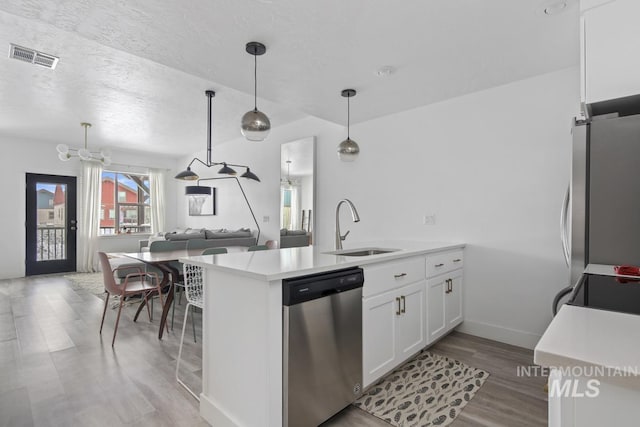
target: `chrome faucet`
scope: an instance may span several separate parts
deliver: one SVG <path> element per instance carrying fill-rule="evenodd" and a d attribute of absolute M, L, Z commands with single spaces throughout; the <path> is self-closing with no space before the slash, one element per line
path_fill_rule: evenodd
<path fill-rule="evenodd" d="M 359 222 L 360 218 L 357 210 L 354 205 L 349 199 L 343 199 L 338 202 L 336 209 L 336 216 L 335 239 L 335 249 L 337 250 L 342 249 L 342 241 L 346 239 L 346 237 L 349 233 L 349 230 L 343 235 L 341 235 L 339 219 L 339 214 L 340 208 L 343 203 L 347 203 L 350 209 L 353 221 L 355 222 Z"/>

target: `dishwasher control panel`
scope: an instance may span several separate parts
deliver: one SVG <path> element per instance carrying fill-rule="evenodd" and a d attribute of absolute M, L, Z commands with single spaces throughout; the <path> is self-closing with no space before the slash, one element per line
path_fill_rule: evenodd
<path fill-rule="evenodd" d="M 326 296 L 362 287 L 364 282 L 364 276 L 362 268 L 349 268 L 349 269 L 334 271 L 288 279 L 283 280 L 283 306 L 290 306 Z"/>

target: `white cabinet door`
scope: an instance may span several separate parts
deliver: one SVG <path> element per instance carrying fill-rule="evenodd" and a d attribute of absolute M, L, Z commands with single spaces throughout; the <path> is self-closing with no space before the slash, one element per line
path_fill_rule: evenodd
<path fill-rule="evenodd" d="M 640 25 L 638 25 L 638 16 L 640 16 L 640 2 L 636 0 L 619 0 L 585 11 L 583 17 L 583 52 L 586 103 L 590 103 L 632 95 L 640 94 L 640 80 L 637 73 L 640 68 L 640 55 L 636 54 L 640 51 Z"/>
<path fill-rule="evenodd" d="M 422 280 L 402 288 L 397 291 L 401 301 L 401 313 L 398 319 L 397 342 L 398 363 L 402 362 L 420 350 L 426 345 L 425 315 L 426 295 L 426 281 Z"/>
<path fill-rule="evenodd" d="M 397 319 L 399 318 L 400 304 L 400 299 L 396 290 L 372 297 L 363 299 L 363 385 L 366 387 L 397 365 L 398 358 L 396 348 Z"/>
<path fill-rule="evenodd" d="M 449 285 L 449 292 L 445 294 L 445 321 L 446 327 L 444 328 L 448 331 L 452 329 L 461 323 L 463 319 L 462 298 L 462 291 L 463 277 L 462 270 L 452 272 L 447 278 L 450 280 Z"/>
<path fill-rule="evenodd" d="M 448 277 L 440 276 L 435 278 L 427 280 L 427 328 L 428 334 L 427 339 L 428 343 L 431 343 L 444 334 L 446 326 L 445 313 L 445 292 L 447 288 L 447 281 Z"/>

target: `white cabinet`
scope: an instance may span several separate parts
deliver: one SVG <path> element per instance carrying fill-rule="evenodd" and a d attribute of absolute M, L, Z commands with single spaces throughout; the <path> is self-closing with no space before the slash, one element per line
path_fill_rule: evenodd
<path fill-rule="evenodd" d="M 582 85 L 583 101 L 590 103 L 611 99 L 640 94 L 640 79 L 637 74 L 640 67 L 640 26 L 637 21 L 640 14 L 640 0 L 615 0 L 584 11 L 582 15 L 581 35 Z"/>
<path fill-rule="evenodd" d="M 463 321 L 462 301 L 463 265 L 463 250 L 457 249 L 402 259 L 364 266 L 363 313 L 363 386 L 368 386 L 434 341 L 449 332 Z"/>
<path fill-rule="evenodd" d="M 427 340 L 429 344 L 451 331 L 463 321 L 463 302 L 462 298 L 463 272 L 462 268 L 457 268 L 427 280 L 427 314 L 426 318 Z M 459 257 L 453 255 L 453 259 L 458 259 Z"/>
<path fill-rule="evenodd" d="M 444 335 L 446 326 L 445 312 L 446 298 L 448 286 L 448 278 L 441 276 L 437 278 L 427 280 L 427 326 L 428 342 L 431 343 L 443 335 Z"/>
<path fill-rule="evenodd" d="M 426 344 L 425 313 L 426 295 L 425 279 L 419 281 L 379 295 L 363 299 L 363 382 L 366 387 L 423 348 Z M 366 269 L 365 271 L 365 287 L 366 285 Z"/>

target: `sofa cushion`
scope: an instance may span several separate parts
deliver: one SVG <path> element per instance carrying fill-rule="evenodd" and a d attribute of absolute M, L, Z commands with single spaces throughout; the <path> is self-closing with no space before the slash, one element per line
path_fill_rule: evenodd
<path fill-rule="evenodd" d="M 218 239 L 239 238 L 252 237 L 252 233 L 250 229 L 243 228 L 233 231 L 227 230 L 221 229 L 223 230 L 205 230 L 205 235 L 207 239 Z"/>
<path fill-rule="evenodd" d="M 287 235 L 293 235 L 291 236 L 300 235 L 305 235 L 308 233 L 304 230 L 288 230 L 287 233 Z"/>
<path fill-rule="evenodd" d="M 166 240 L 173 241 L 183 240 L 196 239 L 204 239 L 206 235 L 202 232 L 198 231 L 197 232 L 189 233 L 170 233 L 166 235 Z"/>

